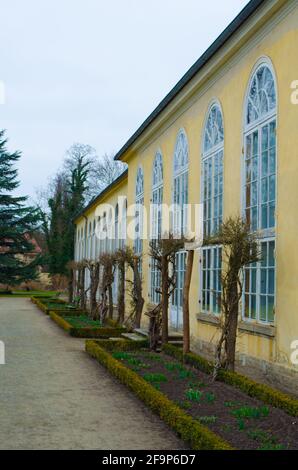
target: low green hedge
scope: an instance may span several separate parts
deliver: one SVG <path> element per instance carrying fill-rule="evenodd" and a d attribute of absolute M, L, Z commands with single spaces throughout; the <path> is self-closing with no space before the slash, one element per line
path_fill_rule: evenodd
<path fill-rule="evenodd" d="M 99 345 L 107 351 L 112 352 L 116 351 L 114 350 L 121 351 L 134 351 L 139 349 L 148 347 L 150 342 L 146 339 L 138 341 L 133 341 L 121 339 L 117 340 L 113 340 L 103 339 L 98 341 Z M 92 341 L 96 343 L 96 340 Z"/>
<path fill-rule="evenodd" d="M 298 400 L 291 397 L 286 394 L 275 389 L 267 385 L 259 383 L 247 377 L 235 372 L 224 370 L 220 370 L 218 376 L 218 380 L 235 387 L 246 393 L 248 395 L 258 399 L 272 406 L 283 410 L 291 416 L 298 416 Z M 183 354 L 182 350 L 170 344 L 163 345 L 163 351 L 167 354 L 196 368 L 208 374 L 212 372 L 213 368 L 212 363 L 201 357 L 191 352 L 184 355 Z"/>
<path fill-rule="evenodd" d="M 79 338 L 103 338 L 118 337 L 127 330 L 123 327 L 111 327 L 107 326 L 97 327 L 75 327 L 67 321 L 67 316 L 62 316 L 59 311 L 54 311 L 50 310 L 49 314 L 52 320 L 54 321 L 72 336 Z"/>
<path fill-rule="evenodd" d="M 84 310 L 76 308 L 67 308 L 67 303 L 61 299 L 51 298 L 42 297 L 42 298 L 37 297 L 33 296 L 32 298 L 31 296 L 31 301 L 41 309 L 41 310 L 47 314 L 51 311 L 59 312 L 60 314 L 67 315 L 79 315 L 87 313 Z M 52 304 L 55 304 L 55 307 L 52 306 Z"/>
<path fill-rule="evenodd" d="M 178 435 L 181 439 L 189 443 L 192 449 L 209 450 L 233 450 L 229 443 L 228 443 L 204 426 L 190 416 L 170 400 L 162 393 L 156 389 L 137 374 L 120 362 L 112 357 L 106 349 L 110 351 L 117 349 L 114 341 L 106 342 L 99 342 L 88 340 L 86 342 L 86 352 L 94 358 L 131 390 L 140 399 L 154 412 L 160 416 Z"/>

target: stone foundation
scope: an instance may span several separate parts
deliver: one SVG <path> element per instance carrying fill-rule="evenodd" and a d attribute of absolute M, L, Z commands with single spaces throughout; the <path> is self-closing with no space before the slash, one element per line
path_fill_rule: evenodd
<path fill-rule="evenodd" d="M 271 386 L 295 397 L 298 398 L 298 369 L 291 368 L 286 365 L 265 361 L 242 353 L 240 354 L 236 354 L 236 371 L 257 381 Z M 196 353 L 209 360 L 213 360 L 215 353 L 215 346 L 213 343 L 204 341 L 193 337 L 191 340 L 191 350 Z"/>

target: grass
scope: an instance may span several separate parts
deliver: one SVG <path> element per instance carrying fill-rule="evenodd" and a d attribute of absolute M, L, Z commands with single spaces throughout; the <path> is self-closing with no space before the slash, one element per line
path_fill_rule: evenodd
<path fill-rule="evenodd" d="M 71 316 L 67 316 L 67 322 L 73 326 L 74 328 L 89 327 L 102 327 L 102 323 L 98 320 L 94 320 L 85 315 Z"/>
<path fill-rule="evenodd" d="M 258 450 L 285 450 L 285 446 L 283 444 L 279 444 L 277 441 L 276 437 L 265 431 L 263 431 L 259 429 L 254 429 L 256 430 L 249 430 L 247 434 L 252 439 L 256 441 L 260 444 L 258 448 Z"/>
<path fill-rule="evenodd" d="M 239 419 L 248 418 L 258 419 L 262 417 L 267 417 L 269 414 L 269 409 L 267 406 L 255 407 L 243 406 L 237 409 L 236 409 L 231 412 L 235 417 Z"/>
<path fill-rule="evenodd" d="M 210 392 L 206 392 L 205 394 L 205 398 L 208 403 L 212 403 L 214 402 L 216 398 L 214 393 Z"/>
<path fill-rule="evenodd" d="M 200 402 L 203 395 L 203 394 L 204 393 L 199 390 L 189 388 L 185 393 L 188 400 L 195 402 Z"/>
<path fill-rule="evenodd" d="M 153 383 L 157 384 L 163 382 L 167 382 L 167 378 L 164 374 L 158 373 L 145 373 L 143 377 L 146 381 L 153 384 Z"/>
<path fill-rule="evenodd" d="M 29 291 L 23 290 L 12 290 L 11 294 L 6 291 L 0 291 L 0 296 L 10 297 L 14 296 L 18 297 L 21 297 L 42 296 L 49 297 L 57 295 L 57 291 L 49 291 L 33 290 Z"/>
<path fill-rule="evenodd" d="M 120 360 L 126 360 L 131 358 L 131 353 L 123 351 L 117 351 L 112 354 L 113 358 Z"/>
<path fill-rule="evenodd" d="M 241 406 L 241 402 L 235 401 L 226 401 L 225 403 L 224 401 L 224 406 L 232 408 L 232 407 Z"/>
<path fill-rule="evenodd" d="M 199 422 L 202 424 L 207 424 L 205 425 L 211 424 L 215 424 L 217 421 L 217 417 L 212 415 L 213 416 L 202 416 L 198 418 Z"/>

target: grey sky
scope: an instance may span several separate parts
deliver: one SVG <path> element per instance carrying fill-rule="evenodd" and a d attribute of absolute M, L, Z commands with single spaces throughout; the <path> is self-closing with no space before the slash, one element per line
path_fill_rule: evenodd
<path fill-rule="evenodd" d="M 117 151 L 180 78 L 245 5 L 247 0 L 126 0 L 8 0 L 0 0 L 1 14 L 0 43 L 0 80 L 4 82 L 6 91 L 6 103 L 0 106 L 0 128 L 6 128 L 10 150 L 20 149 L 23 154 L 19 166 L 22 192 L 33 196 L 35 188 L 46 185 L 49 177 L 60 167 L 66 149 L 74 142 L 86 143 L 95 147 L 99 155 Z"/>

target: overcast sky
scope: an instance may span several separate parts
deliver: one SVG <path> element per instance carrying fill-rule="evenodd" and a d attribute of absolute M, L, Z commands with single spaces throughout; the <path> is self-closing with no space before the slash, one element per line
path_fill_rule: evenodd
<path fill-rule="evenodd" d="M 47 185 L 48 178 L 59 168 L 66 150 L 72 143 L 79 142 L 92 145 L 100 155 L 117 151 L 181 77 L 246 4 L 247 0 L 70 0 L 0 0 L 1 12 L 0 43 L 0 81 L 4 82 L 6 94 L 5 104 L 0 105 L 0 128 L 6 128 L 10 150 L 22 150 L 22 157 L 19 164 L 20 190 L 23 194 L 34 195 L 35 188 Z"/>

